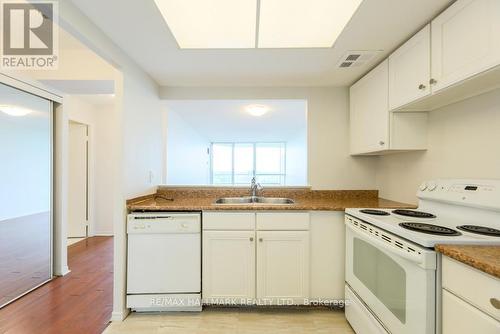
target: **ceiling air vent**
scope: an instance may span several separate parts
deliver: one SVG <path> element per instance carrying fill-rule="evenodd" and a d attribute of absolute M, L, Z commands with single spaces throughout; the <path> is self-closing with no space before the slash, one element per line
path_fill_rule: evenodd
<path fill-rule="evenodd" d="M 345 68 L 358 67 L 362 66 L 366 64 L 374 58 L 380 51 L 348 51 L 340 60 L 338 64 L 338 68 Z"/>

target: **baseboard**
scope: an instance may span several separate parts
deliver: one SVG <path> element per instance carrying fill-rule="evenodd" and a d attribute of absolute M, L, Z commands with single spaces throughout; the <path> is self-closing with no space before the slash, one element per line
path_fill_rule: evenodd
<path fill-rule="evenodd" d="M 95 236 L 114 236 L 114 233 L 110 232 L 96 232 L 92 235 Z"/>
<path fill-rule="evenodd" d="M 130 309 L 125 309 L 122 311 L 117 312 L 113 311 L 111 317 L 110 321 L 111 320 L 113 322 L 121 322 L 127 317 L 130 312 Z"/>
<path fill-rule="evenodd" d="M 64 266 L 61 270 L 55 271 L 54 274 L 56 276 L 65 276 L 71 272 L 71 270 L 67 267 L 69 266 Z"/>

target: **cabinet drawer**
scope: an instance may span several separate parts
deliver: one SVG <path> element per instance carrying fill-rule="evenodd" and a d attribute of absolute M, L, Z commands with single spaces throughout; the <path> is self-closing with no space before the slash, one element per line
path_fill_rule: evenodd
<path fill-rule="evenodd" d="M 445 290 L 443 290 L 443 300 L 442 305 L 443 309 L 442 316 L 442 334 L 467 334 L 471 333 L 492 334 L 496 334 L 500 332 L 500 323 L 486 314 L 452 294 Z"/>
<path fill-rule="evenodd" d="M 277 213 L 272 213 L 257 213 L 257 230 L 272 230 L 276 231 L 283 230 L 291 231 L 296 230 L 309 230 L 310 218 L 309 212 L 295 212 L 285 213 L 281 212 Z"/>
<path fill-rule="evenodd" d="M 495 308 L 490 299 L 495 299 L 500 300 L 500 280 L 494 277 L 481 272 L 473 268 L 449 258 L 443 256 L 442 267 L 442 286 L 456 295 L 462 298 L 488 314 L 500 322 L 500 309 Z"/>
<path fill-rule="evenodd" d="M 203 212 L 203 230 L 255 230 L 255 213 L 251 212 Z"/>

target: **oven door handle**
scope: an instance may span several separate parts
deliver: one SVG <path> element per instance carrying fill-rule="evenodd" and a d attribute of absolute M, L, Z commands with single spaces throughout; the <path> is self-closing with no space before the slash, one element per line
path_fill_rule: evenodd
<path fill-rule="evenodd" d="M 417 264 L 423 264 L 423 257 L 409 253 L 396 247 L 374 238 L 371 238 L 361 231 L 359 231 L 354 228 L 349 224 L 346 224 L 348 228 L 359 237 L 366 242 L 370 243 L 373 245 L 390 252 L 395 255 Z"/>

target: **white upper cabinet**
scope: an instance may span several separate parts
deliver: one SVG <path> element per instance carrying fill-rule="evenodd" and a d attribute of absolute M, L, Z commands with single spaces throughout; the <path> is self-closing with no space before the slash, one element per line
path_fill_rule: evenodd
<path fill-rule="evenodd" d="M 389 108 L 392 110 L 429 95 L 431 92 L 429 83 L 430 79 L 431 57 L 431 50 L 430 46 L 431 42 L 430 23 L 394 52 L 389 58 Z"/>
<path fill-rule="evenodd" d="M 418 150 L 426 149 L 427 125 L 427 114 L 420 112 L 389 112 L 389 62 L 387 59 L 350 87 L 350 155 L 382 154 L 397 151 Z"/>
<path fill-rule="evenodd" d="M 350 89 L 350 148 L 351 154 L 358 154 L 383 150 L 388 147 L 389 133 L 388 129 L 389 123 L 388 100 L 388 61 L 386 60 L 353 85 Z"/>
<path fill-rule="evenodd" d="M 500 0 L 459 0 L 432 21 L 432 76 L 433 82 L 432 89 L 434 93 L 440 90 L 492 68 L 500 64 Z"/>
<path fill-rule="evenodd" d="M 459 0 L 455 2 L 420 31 L 390 55 L 388 65 L 389 77 L 388 110 L 393 111 L 430 111 L 492 90 L 500 87 L 500 0 Z"/>
<path fill-rule="evenodd" d="M 421 150 L 426 148 L 426 130 L 427 116 L 424 111 L 433 110 L 500 87 L 500 0 L 458 0 L 394 52 L 388 58 L 353 85 L 350 89 L 350 155 L 371 154 L 381 154 L 398 151 Z"/>

